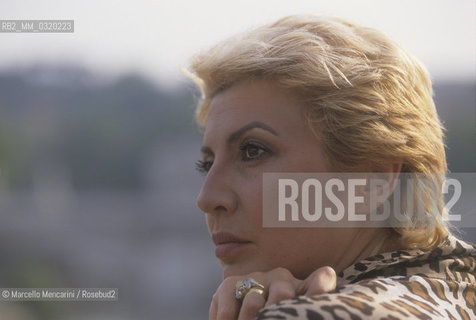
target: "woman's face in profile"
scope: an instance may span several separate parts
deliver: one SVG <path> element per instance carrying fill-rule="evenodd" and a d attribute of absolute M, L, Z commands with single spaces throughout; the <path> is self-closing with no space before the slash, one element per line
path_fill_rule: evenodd
<path fill-rule="evenodd" d="M 324 155 L 318 141 L 305 123 L 303 115 L 304 107 L 293 92 L 281 88 L 271 81 L 259 80 L 249 80 L 241 82 L 218 94 L 212 99 L 204 134 L 201 168 L 207 173 L 197 201 L 201 210 L 206 213 L 207 224 L 216 248 L 215 252 L 223 267 L 225 277 L 257 271 L 264 271 L 278 267 L 285 267 L 299 277 L 311 272 L 319 265 L 332 265 L 344 248 L 345 236 L 330 229 L 318 228 L 262 228 L 262 174 L 266 172 L 321 172 L 328 171 Z"/>

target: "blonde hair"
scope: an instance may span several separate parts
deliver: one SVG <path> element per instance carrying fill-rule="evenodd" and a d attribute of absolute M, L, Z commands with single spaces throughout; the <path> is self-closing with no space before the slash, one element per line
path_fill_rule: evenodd
<path fill-rule="evenodd" d="M 365 163 L 375 170 L 387 168 L 389 164 L 402 163 L 402 172 L 422 174 L 432 180 L 435 185 L 441 186 L 447 169 L 443 140 L 443 129 L 436 112 L 432 97 L 432 88 L 428 73 L 420 62 L 381 32 L 336 18 L 313 16 L 289 16 L 272 23 L 233 37 L 194 57 L 190 66 L 193 78 L 202 90 L 202 98 L 196 110 L 196 118 L 199 125 L 205 126 L 211 100 L 217 93 L 240 81 L 251 78 L 271 79 L 282 86 L 296 91 L 307 105 L 307 122 L 322 145 L 328 161 L 333 170 L 346 171 L 358 170 Z M 439 213 L 432 226 L 413 228 L 395 228 L 406 248 L 429 248 L 441 243 L 448 234 L 448 229 L 441 218 L 445 213 L 441 191 L 436 199 L 419 199 L 427 208 L 436 202 Z"/>

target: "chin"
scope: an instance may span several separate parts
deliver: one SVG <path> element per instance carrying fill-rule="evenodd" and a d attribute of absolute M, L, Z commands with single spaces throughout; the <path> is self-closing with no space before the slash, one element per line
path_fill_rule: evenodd
<path fill-rule="evenodd" d="M 250 259 L 245 261 L 235 261 L 232 263 L 222 263 L 223 273 L 223 278 L 226 278 L 232 276 L 248 275 L 255 272 L 266 272 L 278 267 L 279 266 L 274 266 L 262 261 L 258 261 Z"/>
<path fill-rule="evenodd" d="M 226 264 L 222 263 L 223 273 L 223 278 L 226 278 L 232 276 L 246 275 L 254 272 L 258 272 L 267 271 L 264 267 L 259 267 L 256 263 L 250 262 L 234 262 L 236 263 Z"/>
<path fill-rule="evenodd" d="M 297 279 L 305 279 L 316 269 L 321 266 L 304 268 L 294 265 L 272 265 L 264 263 L 260 263 L 256 261 L 236 262 L 232 263 L 222 263 L 223 273 L 223 279 L 232 276 L 248 275 L 254 272 L 266 272 L 274 269 L 280 267 L 290 271 L 293 276 Z"/>
<path fill-rule="evenodd" d="M 223 271 L 223 277 L 224 279 L 231 276 L 235 276 L 248 274 L 256 271 L 257 270 L 238 264 L 225 264 L 227 265 L 222 265 Z"/>

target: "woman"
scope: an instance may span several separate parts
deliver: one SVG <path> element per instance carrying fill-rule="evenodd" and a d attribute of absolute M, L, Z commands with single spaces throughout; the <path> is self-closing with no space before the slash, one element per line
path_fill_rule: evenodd
<path fill-rule="evenodd" d="M 434 107 L 430 79 L 423 66 L 412 56 L 379 32 L 338 19 L 309 16 L 292 16 L 232 38 L 195 57 L 190 64 L 194 79 L 201 89 L 203 96 L 196 113 L 198 123 L 204 128 L 202 159 L 198 163 L 198 169 L 205 173 L 205 180 L 197 201 L 201 210 L 206 213 L 207 224 L 216 247 L 215 252 L 224 270 L 224 279 L 213 297 L 210 309 L 210 319 L 355 319 L 370 318 L 469 319 L 475 317 L 476 267 L 476 247 L 452 237 L 441 217 L 445 214 L 442 195 L 417 197 L 426 209 L 430 202 L 436 205 L 439 216 L 432 216 L 432 224 L 389 228 L 263 228 L 263 174 L 271 172 L 383 172 L 391 183 L 401 174 L 422 174 L 436 185 L 441 185 L 446 168 L 442 129 Z"/>

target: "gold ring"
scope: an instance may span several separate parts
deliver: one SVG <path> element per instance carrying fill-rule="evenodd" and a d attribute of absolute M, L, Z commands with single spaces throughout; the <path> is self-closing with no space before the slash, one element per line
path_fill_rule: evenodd
<path fill-rule="evenodd" d="M 241 280 L 237 281 L 235 291 L 235 298 L 240 301 L 244 299 L 244 298 L 248 293 L 253 292 L 259 294 L 263 296 L 265 295 L 265 287 L 253 278 L 247 278 L 249 279 Z"/>
<path fill-rule="evenodd" d="M 256 287 L 254 287 L 250 289 L 245 296 L 248 294 L 252 293 L 256 293 L 264 297 L 265 295 L 265 291 L 263 289 Z"/>

